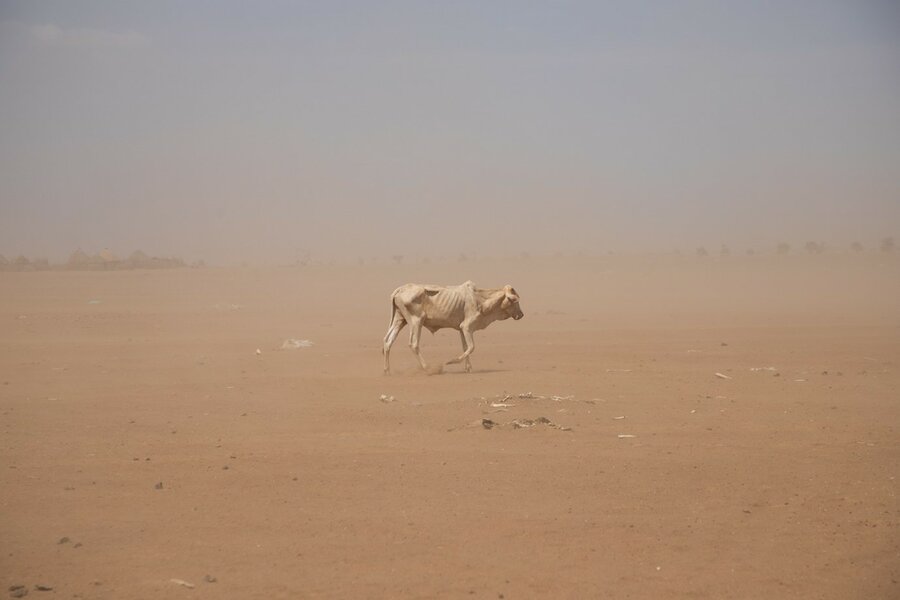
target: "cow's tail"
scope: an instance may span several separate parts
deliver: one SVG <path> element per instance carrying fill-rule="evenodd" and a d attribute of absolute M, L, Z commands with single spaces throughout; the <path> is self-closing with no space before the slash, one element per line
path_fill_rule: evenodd
<path fill-rule="evenodd" d="M 399 310 L 396 303 L 396 297 L 401 288 L 397 288 L 391 295 L 391 314 L 389 324 L 389 329 L 393 325 L 396 314 Z"/>

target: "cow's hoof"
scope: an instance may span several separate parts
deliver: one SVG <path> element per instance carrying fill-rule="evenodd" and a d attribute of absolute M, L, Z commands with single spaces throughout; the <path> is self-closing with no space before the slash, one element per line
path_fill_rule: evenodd
<path fill-rule="evenodd" d="M 443 365 L 439 364 L 435 365 L 430 365 L 425 368 L 426 373 L 430 375 L 435 375 L 443 373 Z"/>

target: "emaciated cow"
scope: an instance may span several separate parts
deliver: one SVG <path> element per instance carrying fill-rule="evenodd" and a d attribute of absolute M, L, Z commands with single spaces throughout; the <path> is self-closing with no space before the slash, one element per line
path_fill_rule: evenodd
<path fill-rule="evenodd" d="M 405 325 L 410 324 L 410 347 L 416 356 L 423 370 L 430 371 L 419 350 L 420 333 L 423 326 L 433 333 L 440 329 L 451 328 L 460 331 L 463 353 L 445 364 L 465 363 L 465 371 L 471 371 L 470 355 L 474 350 L 473 332 L 486 328 L 494 321 L 512 318 L 516 321 L 524 316 L 520 306 L 518 293 L 510 285 L 497 289 L 477 289 L 471 280 L 457 286 L 446 286 L 407 284 L 395 289 L 391 296 L 392 311 L 390 327 L 384 339 L 383 351 L 385 375 L 390 373 L 389 357 L 391 347 L 399 333 Z"/>

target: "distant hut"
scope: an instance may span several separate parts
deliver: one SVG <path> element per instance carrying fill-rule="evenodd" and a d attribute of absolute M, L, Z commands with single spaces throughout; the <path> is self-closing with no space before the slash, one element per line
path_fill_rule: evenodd
<path fill-rule="evenodd" d="M 5 269 L 9 267 L 9 262 L 7 258 L 1 254 L 0 255 L 0 269 Z"/>

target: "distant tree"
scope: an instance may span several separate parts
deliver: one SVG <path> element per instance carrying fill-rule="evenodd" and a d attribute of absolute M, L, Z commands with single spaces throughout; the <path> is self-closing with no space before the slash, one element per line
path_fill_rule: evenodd
<path fill-rule="evenodd" d="M 729 247 L 727 245 L 723 244 L 722 244 L 720 248 L 720 255 L 724 257 L 730 256 L 731 252 Z"/>
<path fill-rule="evenodd" d="M 404 257 L 403 255 L 392 255 L 392 260 L 398 265 L 402 264 Z"/>
<path fill-rule="evenodd" d="M 824 250 L 824 244 L 812 241 L 808 241 L 804 247 L 808 254 L 821 254 Z"/>
<path fill-rule="evenodd" d="M 746 253 L 748 256 L 752 256 L 755 255 L 755 250 L 752 248 L 748 248 L 750 249 L 747 249 Z"/>
<path fill-rule="evenodd" d="M 856 253 L 860 253 L 864 250 L 863 246 L 860 242 L 856 241 L 851 244 L 851 250 Z"/>
<path fill-rule="evenodd" d="M 893 253 L 895 248 L 895 243 L 893 237 L 888 237 L 881 240 L 880 250 L 885 253 Z"/>
<path fill-rule="evenodd" d="M 699 257 L 704 257 L 708 256 L 708 252 L 705 247 L 698 247 L 696 250 L 696 255 Z"/>
<path fill-rule="evenodd" d="M 791 245 L 786 243 L 782 242 L 778 244 L 776 251 L 778 255 L 787 255 L 790 251 Z"/>
<path fill-rule="evenodd" d="M 459 261 L 457 262 L 466 262 L 468 259 L 467 255 L 464 253 L 460 253 L 457 260 Z"/>

